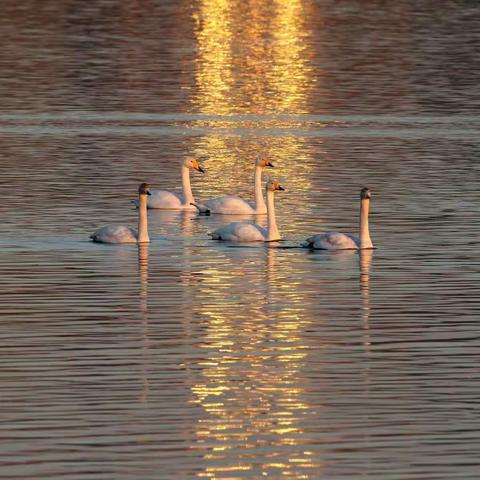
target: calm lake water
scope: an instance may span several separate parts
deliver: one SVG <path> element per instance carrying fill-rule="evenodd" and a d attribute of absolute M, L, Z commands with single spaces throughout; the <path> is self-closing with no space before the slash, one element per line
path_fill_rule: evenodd
<path fill-rule="evenodd" d="M 0 479 L 130 480 L 147 479 L 361 479 L 401 480 L 478 479 L 480 463 L 480 221 L 480 113 L 480 5 L 466 1 L 242 0 L 2 1 L 0 69 L 0 242 L 1 340 Z M 206 234 L 230 219 L 177 212 L 149 211 L 150 246 L 92 244 L 87 238 L 96 228 L 111 222 L 135 226 L 137 214 L 130 203 L 141 180 L 177 192 L 180 187 L 179 164 L 186 155 L 205 156 L 206 175 L 192 174 L 193 190 L 199 200 L 230 192 L 252 198 L 253 161 L 258 154 L 271 160 L 287 191 L 276 195 L 279 228 L 286 241 L 277 244 L 237 247 L 210 241 Z M 357 232 L 359 189 L 367 184 L 373 193 L 370 224 L 376 251 L 330 253 L 293 248 L 308 235 L 331 229 Z"/>

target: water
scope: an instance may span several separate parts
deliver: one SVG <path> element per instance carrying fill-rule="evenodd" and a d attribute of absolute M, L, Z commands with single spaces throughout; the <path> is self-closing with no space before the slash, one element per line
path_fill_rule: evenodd
<path fill-rule="evenodd" d="M 478 166 L 480 7 L 473 2 L 382 2 L 277 0 L 273 2 L 230 0 L 18 3 L 7 0 L 2 3 L 0 150 L 0 234 L 1 348 L 0 479 L 81 479 L 236 478 L 431 480 L 478 478 L 480 439 L 478 350 L 480 302 Z M 179 163 L 186 154 L 207 155 L 205 177 L 192 173 L 193 189 L 200 200 L 232 191 L 251 198 L 253 161 L 257 154 L 270 158 L 288 191 L 276 195 L 279 228 L 286 240 L 280 244 L 237 247 L 211 242 L 206 235 L 227 219 L 177 212 L 149 211 L 151 244 L 145 247 L 92 245 L 87 236 L 106 223 L 136 224 L 136 211 L 129 205 L 141 180 L 172 191 L 180 188 Z M 375 252 L 311 252 L 294 248 L 305 236 L 332 228 L 356 233 L 359 189 L 366 184 L 373 193 L 370 223 Z"/>

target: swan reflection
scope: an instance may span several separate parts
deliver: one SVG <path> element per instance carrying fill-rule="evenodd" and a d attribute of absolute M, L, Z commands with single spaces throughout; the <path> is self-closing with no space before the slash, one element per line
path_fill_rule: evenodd
<path fill-rule="evenodd" d="M 138 246 L 138 267 L 140 287 L 140 304 L 141 340 L 141 370 L 142 388 L 140 396 L 140 402 L 145 403 L 148 398 L 150 390 L 149 373 L 149 369 L 150 359 L 149 355 L 148 322 L 148 275 L 149 253 L 149 244 L 141 243 Z"/>
<path fill-rule="evenodd" d="M 360 286 L 362 299 L 362 317 L 364 332 L 364 344 L 369 346 L 370 344 L 369 326 L 370 312 L 369 286 L 370 278 L 370 272 L 373 256 L 373 249 L 363 249 L 359 251 Z"/>
<path fill-rule="evenodd" d="M 138 262 L 140 285 L 140 296 L 141 300 L 140 305 L 140 309 L 143 314 L 146 314 L 148 309 L 148 271 L 149 249 L 149 244 L 138 244 Z"/>

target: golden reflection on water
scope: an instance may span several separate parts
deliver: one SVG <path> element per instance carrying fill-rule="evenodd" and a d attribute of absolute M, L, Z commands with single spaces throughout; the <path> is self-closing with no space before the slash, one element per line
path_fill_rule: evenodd
<path fill-rule="evenodd" d="M 198 9 L 194 14 L 197 49 L 196 76 L 197 90 L 192 100 L 192 105 L 195 111 L 206 114 L 223 115 L 242 113 L 257 114 L 308 113 L 308 94 L 313 84 L 313 80 L 309 64 L 311 52 L 311 29 L 308 23 L 309 3 L 304 0 L 275 0 L 268 2 L 257 0 L 246 2 L 239 0 L 200 0 Z"/>
<path fill-rule="evenodd" d="M 296 275 L 289 274 L 288 288 L 278 277 L 277 250 L 266 248 L 260 252 L 247 249 L 231 249 L 204 270 L 197 297 L 210 299 L 198 311 L 207 326 L 200 346 L 205 352 L 201 373 L 192 383 L 193 400 L 204 409 L 206 416 L 196 424 L 197 448 L 206 444 L 208 465 L 198 476 L 212 478 L 235 478 L 243 472 L 284 475 L 290 478 L 309 478 L 314 470 L 317 477 L 320 465 L 312 463 L 310 452 L 301 447 L 309 441 L 302 425 L 310 407 L 306 402 L 305 387 L 298 378 L 308 355 L 302 334 L 311 322 L 306 319 L 301 285 L 292 280 Z M 205 183 L 213 195 L 247 193 L 253 198 L 253 168 L 255 158 L 260 155 L 273 161 L 280 168 L 270 172 L 273 176 L 286 176 L 288 187 L 298 195 L 309 191 L 309 153 L 304 138 L 287 132 L 299 124 L 292 118 L 277 115 L 307 113 L 313 80 L 309 66 L 311 28 L 307 25 L 309 2 L 302 0 L 275 0 L 271 2 L 260 0 L 199 0 L 194 16 L 197 46 L 196 77 L 197 88 L 191 99 L 191 111 L 216 117 L 195 121 L 194 128 L 207 129 L 207 133 L 195 139 L 194 154 L 208 156 Z M 291 299 L 281 310 L 272 299 L 279 295 Z M 256 458 L 251 449 L 265 447 L 264 458 Z M 281 450 L 288 446 L 291 453 L 287 459 Z M 249 114 L 244 117 L 228 118 L 239 114 Z M 294 268 L 283 265 L 282 269 Z"/>
<path fill-rule="evenodd" d="M 308 23 L 310 3 L 304 0 L 276 0 L 269 2 L 261 0 L 200 0 L 194 15 L 197 46 L 196 73 L 196 90 L 191 99 L 191 110 L 197 113 L 225 116 L 194 122 L 193 128 L 208 127 L 212 130 L 203 137 L 197 138 L 193 150 L 196 154 L 208 156 L 206 182 L 220 194 L 230 194 L 238 192 L 240 178 L 243 185 L 252 183 L 253 160 L 259 155 L 281 163 L 283 175 L 288 176 L 290 186 L 297 191 L 306 191 L 310 188 L 306 163 L 298 160 L 309 156 L 303 137 L 286 134 L 280 130 L 296 128 L 300 122 L 286 117 L 280 118 L 278 114 L 308 113 L 310 92 L 314 81 L 309 64 L 313 49 L 311 45 L 311 27 Z M 237 135 L 239 128 L 255 132 L 251 134 Z M 268 128 L 272 134 L 262 138 L 258 134 Z M 249 114 L 244 118 L 227 118 L 237 114 Z"/>
<path fill-rule="evenodd" d="M 227 98 L 233 84 L 232 73 L 230 67 L 232 63 L 231 53 L 233 37 L 232 24 L 232 2 L 228 0 L 203 0 L 200 5 L 200 13 L 193 16 L 196 23 L 196 30 L 198 50 L 198 60 L 199 68 L 196 75 L 197 87 L 198 92 L 194 102 L 195 106 L 201 113 L 224 114 L 229 114 L 231 106 Z"/>
<path fill-rule="evenodd" d="M 200 473 L 199 477 L 218 478 L 235 478 L 246 470 L 258 475 L 279 474 L 294 478 L 310 478 L 322 466 L 313 462 L 309 451 L 302 446 L 309 441 L 303 425 L 311 407 L 306 401 L 306 388 L 300 374 L 307 360 L 308 351 L 302 336 L 311 323 L 305 318 L 300 285 L 290 284 L 288 290 L 284 292 L 284 284 L 278 274 L 277 251 L 273 248 L 266 248 L 251 254 L 250 249 L 236 249 L 233 253 L 225 254 L 222 262 L 213 262 L 203 283 L 199 284 L 199 296 L 210 299 L 208 304 L 200 306 L 200 314 L 204 319 L 206 329 L 200 344 L 205 353 L 204 359 L 198 364 L 203 368 L 192 383 L 193 401 L 201 406 L 207 414 L 196 424 L 197 448 L 205 445 L 204 459 L 208 461 L 208 466 Z M 282 309 L 270 299 L 278 297 L 280 292 L 292 299 Z M 237 295 L 247 300 L 237 307 L 226 309 L 224 306 L 236 301 Z M 260 459 L 253 451 L 260 447 L 265 450 Z M 286 446 L 290 454 L 285 456 Z M 263 258 L 260 269 L 258 262 Z"/>

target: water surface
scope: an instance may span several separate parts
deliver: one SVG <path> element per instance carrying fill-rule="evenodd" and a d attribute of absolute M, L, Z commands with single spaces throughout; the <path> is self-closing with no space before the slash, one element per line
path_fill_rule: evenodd
<path fill-rule="evenodd" d="M 0 445 L 0 479 L 236 479 L 240 478 L 429 480 L 478 478 L 480 438 L 478 350 L 480 302 L 479 225 L 479 85 L 478 51 L 480 8 L 473 2 L 382 2 L 286 0 L 245 2 L 238 0 L 13 2 L 3 1 L 0 85 L 0 196 L 1 384 Z M 276 196 L 278 223 L 285 240 L 278 244 L 237 247 L 209 241 L 207 233 L 230 219 L 179 212 L 149 211 L 150 245 L 107 246 L 90 243 L 87 236 L 106 223 L 136 224 L 136 212 L 130 203 L 141 180 L 172 191 L 180 188 L 179 163 L 185 155 L 205 156 L 206 175 L 192 174 L 194 192 L 199 200 L 234 192 L 251 199 L 254 158 L 261 154 L 277 165 L 272 173 L 288 189 Z M 295 248 L 306 236 L 329 229 L 357 232 L 359 191 L 365 184 L 371 188 L 371 237 L 378 248 L 372 252 L 312 252 Z"/>

